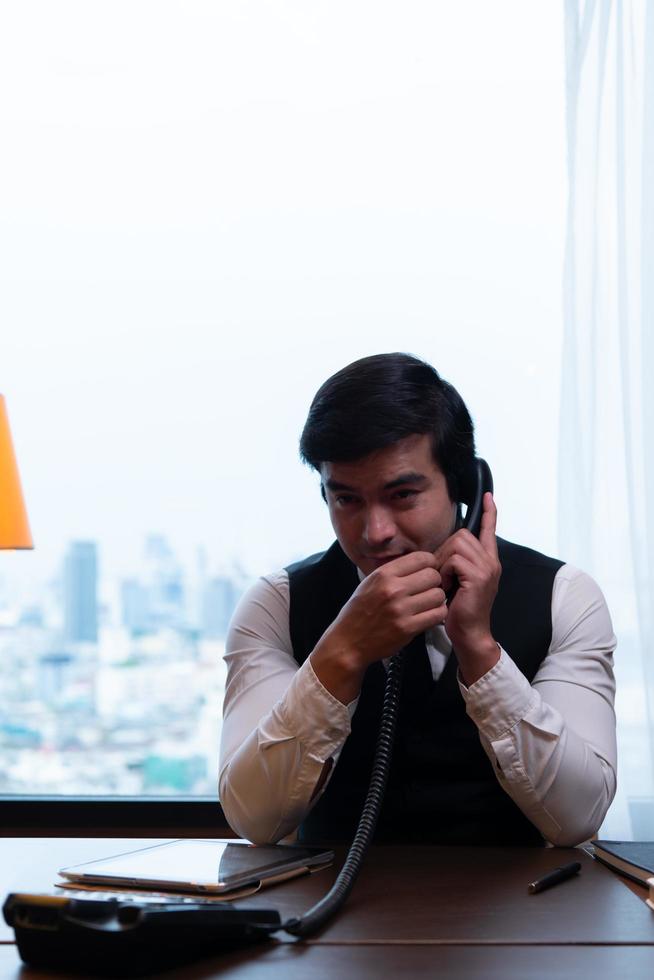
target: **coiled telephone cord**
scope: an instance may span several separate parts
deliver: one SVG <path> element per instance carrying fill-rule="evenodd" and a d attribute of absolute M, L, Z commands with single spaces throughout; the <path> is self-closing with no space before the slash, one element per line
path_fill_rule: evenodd
<path fill-rule="evenodd" d="M 382 715 L 368 791 L 355 836 L 343 866 L 334 884 L 328 893 L 302 916 L 289 919 L 280 927 L 289 933 L 301 937 L 306 937 L 316 932 L 332 918 L 345 902 L 354 884 L 375 831 L 388 779 L 397 723 L 404 659 L 404 650 L 393 656 L 389 664 L 384 695 Z"/>

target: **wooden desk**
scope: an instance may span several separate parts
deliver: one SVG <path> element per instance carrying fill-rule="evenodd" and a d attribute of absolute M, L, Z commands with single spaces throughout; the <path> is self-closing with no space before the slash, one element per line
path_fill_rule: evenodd
<path fill-rule="evenodd" d="M 631 980 L 650 979 L 654 970 L 654 916 L 641 898 L 628 889 L 616 875 L 581 852 L 566 849 L 398 847 L 382 846 L 372 849 L 361 876 L 342 914 L 315 939 L 301 944 L 282 933 L 278 942 L 205 960 L 165 974 L 168 980 L 185 977 L 255 980 L 284 976 L 284 980 L 316 980 L 335 976 L 377 978 L 383 972 L 401 975 L 524 980 L 555 976 L 601 980 L 623 975 Z M 3 897 L 9 890 L 51 890 L 59 867 L 126 850 L 142 841 L 32 838 L 0 840 L 0 879 Z M 326 892 L 337 867 L 274 887 L 242 901 L 243 906 L 265 905 L 278 908 L 283 917 L 300 913 Z M 21 967 L 11 931 L 3 923 L 0 944 L 0 980 L 40 980 L 50 974 Z M 527 894 L 527 883 L 546 871 L 573 858 L 583 862 L 580 876 L 534 897 Z"/>

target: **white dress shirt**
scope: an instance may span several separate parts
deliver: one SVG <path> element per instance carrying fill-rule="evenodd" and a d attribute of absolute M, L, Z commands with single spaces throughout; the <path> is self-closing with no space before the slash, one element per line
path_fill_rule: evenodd
<path fill-rule="evenodd" d="M 571 846 L 587 839 L 598 830 L 615 793 L 617 756 L 615 734 L 613 653 L 616 643 L 605 599 L 596 583 L 586 574 L 566 564 L 556 573 L 552 597 L 552 637 L 549 649 L 531 685 L 504 649 L 497 664 L 467 689 L 459 677 L 459 689 L 501 786 L 551 844 Z M 319 681 L 308 658 L 300 668 L 293 656 L 289 627 L 289 585 L 286 571 L 259 579 L 244 596 L 234 614 L 226 642 L 227 675 L 219 773 L 220 800 L 230 825 L 240 835 L 256 843 L 275 842 L 295 831 L 318 798 L 310 799 L 327 759 L 336 762 L 347 737 L 357 701 L 345 706 L 330 694 Z M 434 680 L 439 677 L 452 651 L 445 629 L 438 626 L 425 635 Z"/>

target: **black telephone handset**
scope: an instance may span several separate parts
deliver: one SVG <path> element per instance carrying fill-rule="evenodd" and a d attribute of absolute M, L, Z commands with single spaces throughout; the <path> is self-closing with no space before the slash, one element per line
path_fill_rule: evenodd
<path fill-rule="evenodd" d="M 493 480 L 490 468 L 484 459 L 476 456 L 471 465 L 471 470 L 462 488 L 462 503 L 466 504 L 467 510 L 461 526 L 468 530 L 477 537 L 479 537 L 483 510 L 483 497 L 486 492 L 493 492 Z"/>
<path fill-rule="evenodd" d="M 491 472 L 487 462 L 479 457 L 475 457 L 470 464 L 470 468 L 462 482 L 460 495 L 462 499 L 458 505 L 465 504 L 467 509 L 465 515 L 460 524 L 460 528 L 465 528 L 478 538 L 480 533 L 483 510 L 483 497 L 486 492 L 493 492 L 493 481 Z M 458 583 L 456 579 L 446 593 L 446 599 L 449 604 L 454 597 L 458 588 Z"/>

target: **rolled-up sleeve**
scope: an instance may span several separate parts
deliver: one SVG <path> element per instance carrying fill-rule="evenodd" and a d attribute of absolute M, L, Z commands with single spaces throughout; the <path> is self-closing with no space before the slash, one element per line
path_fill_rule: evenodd
<path fill-rule="evenodd" d="M 597 584 L 587 575 L 567 564 L 556 574 L 552 602 L 552 640 L 548 653 L 531 685 L 511 659 L 509 651 L 503 651 L 497 664 L 468 689 L 458 681 L 468 714 L 478 727 L 481 742 L 494 768 L 501 785 L 548 841 L 557 845 L 575 845 L 597 833 L 615 793 L 617 761 L 615 727 L 613 657 L 616 642 L 605 600 Z"/>
<path fill-rule="evenodd" d="M 232 619 L 226 643 L 227 678 L 224 703 L 219 772 L 219 797 L 230 825 L 240 835 L 256 843 L 276 842 L 294 830 L 318 798 L 311 798 L 327 760 L 335 762 L 349 733 L 354 705 L 344 706 L 321 685 L 308 659 L 300 668 L 293 657 L 288 624 L 288 579 L 284 572 L 259 580 L 242 599 Z"/>

